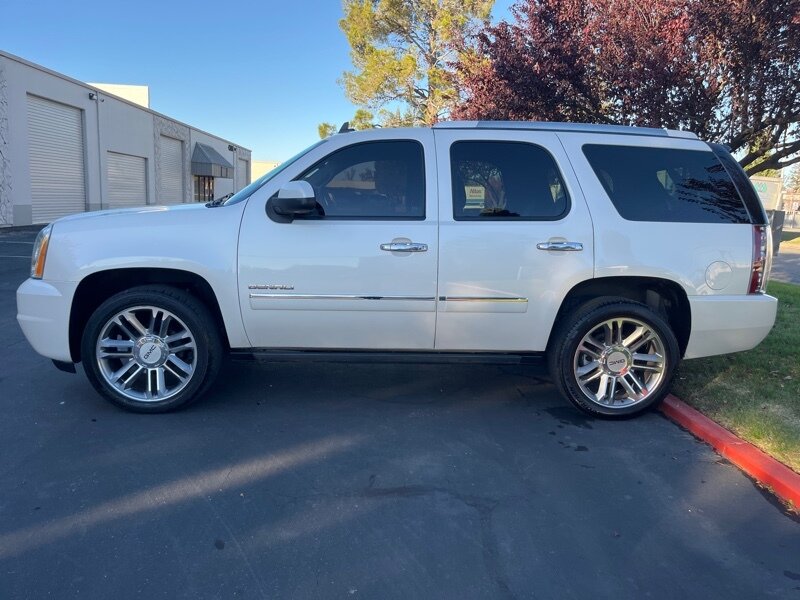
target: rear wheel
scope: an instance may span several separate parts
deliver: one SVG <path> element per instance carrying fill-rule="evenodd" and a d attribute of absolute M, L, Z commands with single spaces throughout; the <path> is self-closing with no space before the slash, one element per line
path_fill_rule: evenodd
<path fill-rule="evenodd" d="M 139 412 L 164 412 L 182 407 L 199 397 L 212 382 L 218 371 L 223 351 L 217 326 L 206 307 L 194 297 L 178 289 L 167 286 L 142 286 L 119 293 L 105 301 L 91 316 L 84 331 L 81 348 L 84 369 L 92 385 L 104 396 L 120 407 Z"/>
<path fill-rule="evenodd" d="M 667 394 L 676 368 L 680 360 L 680 352 L 676 338 L 664 317 L 643 304 L 616 298 L 593 301 L 578 308 L 568 317 L 556 336 L 549 355 L 551 375 L 562 394 L 580 409 L 591 414 L 609 417 L 625 417 L 640 413 L 658 404 Z"/>

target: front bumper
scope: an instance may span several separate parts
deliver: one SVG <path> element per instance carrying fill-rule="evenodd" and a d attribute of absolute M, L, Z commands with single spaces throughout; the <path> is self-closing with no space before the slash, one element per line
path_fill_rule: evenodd
<path fill-rule="evenodd" d="M 69 340 L 69 325 L 72 300 L 78 284 L 71 282 L 57 282 L 28 279 L 17 289 L 17 320 L 25 336 L 35 351 L 44 356 L 59 361 L 72 362 Z"/>
<path fill-rule="evenodd" d="M 684 358 L 695 358 L 750 350 L 759 344 L 769 333 L 775 322 L 778 303 L 777 299 L 768 295 L 752 295 L 722 296 L 698 296 L 688 297 L 691 308 L 691 332 Z"/>

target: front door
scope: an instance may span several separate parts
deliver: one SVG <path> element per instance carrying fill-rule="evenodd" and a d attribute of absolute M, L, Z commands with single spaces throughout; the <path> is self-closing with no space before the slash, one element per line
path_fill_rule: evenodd
<path fill-rule="evenodd" d="M 435 347 L 442 350 L 541 351 L 545 349 L 551 328 L 562 300 L 574 285 L 593 276 L 593 230 L 589 212 L 566 155 L 555 133 L 518 130 L 447 128 L 435 128 L 438 163 L 441 174 L 439 180 L 440 214 L 440 252 L 437 329 Z"/>
<path fill-rule="evenodd" d="M 249 198 L 242 224 L 239 248 L 239 289 L 242 314 L 249 339 L 253 347 L 282 348 L 425 350 L 434 346 L 438 246 L 435 162 L 432 131 L 422 130 L 405 133 L 402 139 L 385 140 L 386 134 L 379 131 L 360 134 L 356 143 L 346 134 L 334 135 Z M 265 205 L 281 184 L 291 180 L 306 180 L 313 186 L 320 214 L 288 223 L 277 223 L 266 216 Z"/>

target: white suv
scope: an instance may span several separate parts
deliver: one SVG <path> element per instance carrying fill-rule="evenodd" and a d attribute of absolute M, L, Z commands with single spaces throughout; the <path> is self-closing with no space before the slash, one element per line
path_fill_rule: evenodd
<path fill-rule="evenodd" d="M 339 134 L 314 145 L 223 202 L 96 212 L 63 218 L 43 229 L 35 245 L 31 276 L 17 291 L 19 323 L 33 347 L 65 370 L 82 360 L 88 378 L 100 393 L 123 408 L 156 413 L 186 405 L 207 390 L 227 353 L 276 359 L 523 362 L 546 358 L 556 386 L 576 407 L 596 415 L 623 417 L 651 408 L 666 395 L 679 360 L 751 349 L 763 340 L 775 321 L 777 300 L 764 292 L 771 256 L 770 232 L 764 210 L 743 171 L 723 147 L 706 143 L 687 132 L 611 126 L 513 122 L 449 122 L 430 128 L 372 130 Z"/>

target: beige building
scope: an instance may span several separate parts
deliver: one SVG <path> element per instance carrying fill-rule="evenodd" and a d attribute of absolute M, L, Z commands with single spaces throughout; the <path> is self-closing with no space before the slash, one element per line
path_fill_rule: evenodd
<path fill-rule="evenodd" d="M 251 151 L 233 142 L 178 121 L 149 108 L 149 91 L 147 86 L 84 83 L 12 55 L 0 51 L 0 225 L 25 225 L 49 222 L 68 214 L 102 209 L 209 201 L 239 190 L 250 182 Z"/>
<path fill-rule="evenodd" d="M 260 177 L 278 166 L 281 163 L 277 161 L 253 160 L 251 168 L 251 180 L 254 181 Z"/>
<path fill-rule="evenodd" d="M 107 83 L 88 83 L 88 85 L 143 107 L 150 108 L 149 99 L 149 86 L 145 85 L 115 84 Z"/>

